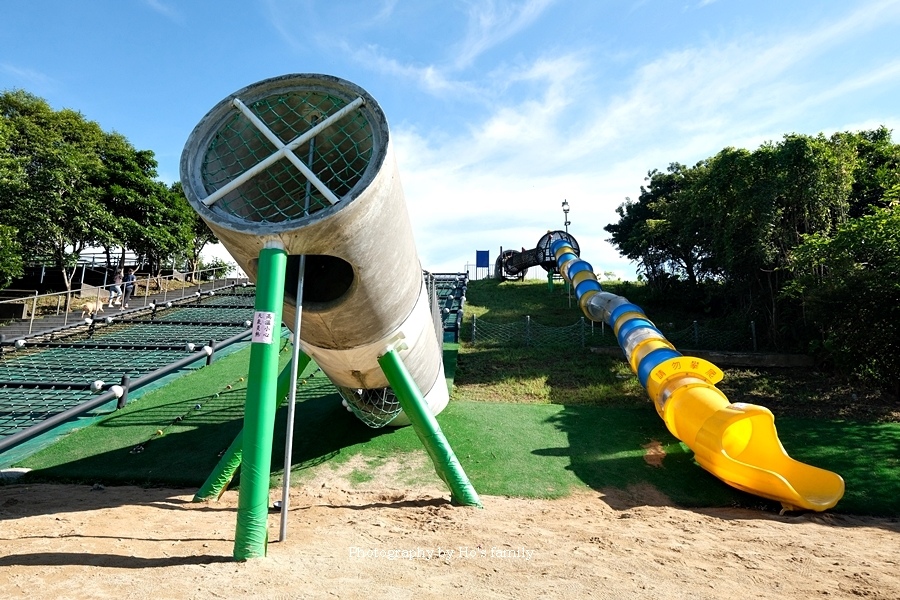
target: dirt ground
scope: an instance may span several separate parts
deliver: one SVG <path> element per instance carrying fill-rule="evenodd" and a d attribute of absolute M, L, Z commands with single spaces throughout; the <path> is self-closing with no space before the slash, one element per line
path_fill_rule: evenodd
<path fill-rule="evenodd" d="M 391 473 L 384 473 L 361 485 L 351 485 L 343 472 L 314 476 L 291 491 L 287 540 L 278 543 L 280 513 L 270 513 L 268 557 L 239 563 L 232 559 L 238 492 L 228 491 L 219 502 L 191 503 L 193 490 L 35 484 L 0 485 L 0 598 L 102 599 L 311 598 L 631 598 L 652 599 L 789 598 L 900 598 L 900 522 L 896 519 L 862 518 L 831 514 L 780 515 L 740 509 L 678 509 L 653 488 L 580 492 L 561 500 L 531 500 L 483 496 L 484 509 L 453 507 L 445 490 L 391 486 Z M 271 501 L 280 500 L 280 491 L 271 491 Z"/>

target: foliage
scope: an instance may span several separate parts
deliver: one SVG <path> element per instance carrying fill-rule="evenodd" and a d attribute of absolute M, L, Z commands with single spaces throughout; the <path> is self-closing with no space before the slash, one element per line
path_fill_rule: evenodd
<path fill-rule="evenodd" d="M 201 218 L 198 213 L 191 208 L 185 195 L 181 183 L 177 181 L 170 190 L 177 200 L 186 210 L 187 225 L 189 232 L 189 241 L 187 245 L 187 271 L 194 272 L 201 268 L 201 253 L 208 244 L 218 242 L 218 238 Z"/>
<path fill-rule="evenodd" d="M 73 266 L 78 254 L 87 246 L 98 242 L 109 219 L 100 201 L 97 188 L 92 184 L 102 167 L 96 148 L 103 135 L 99 126 L 72 110 L 53 111 L 45 101 L 23 91 L 13 91 L 0 94 L 0 115 L 7 124 L 7 143 L 4 148 L 4 163 L 13 165 L 10 174 L 0 178 L 0 221 L 17 229 L 19 242 L 27 255 L 49 257 L 57 268 L 63 269 L 68 288 L 71 275 L 65 269 Z"/>
<path fill-rule="evenodd" d="M 109 267 L 122 267 L 129 249 L 155 273 L 165 264 L 187 251 L 190 261 L 195 264 L 204 245 L 215 238 L 189 205 L 179 184 L 168 186 L 156 180 L 157 164 L 152 150 L 137 150 L 122 134 L 104 132 L 97 123 L 70 109 L 54 110 L 42 99 L 21 90 L 0 93 L 0 221 L 15 229 L 17 249 L 26 261 L 49 261 L 63 272 L 67 289 L 71 289 L 71 277 L 81 252 L 91 246 L 105 248 Z"/>
<path fill-rule="evenodd" d="M 786 288 L 785 294 L 800 299 L 806 310 L 806 318 L 815 325 L 820 335 L 814 348 L 842 369 L 862 377 L 870 377 L 900 393 L 895 373 L 900 372 L 900 359 L 896 352 L 896 340 L 900 338 L 900 201 L 885 208 L 877 208 L 870 214 L 851 220 L 841 227 L 833 237 L 817 234 L 808 235 L 794 251 L 793 261 L 800 276 Z M 888 195 L 900 198 L 900 184 Z"/>
<path fill-rule="evenodd" d="M 650 170 L 637 202 L 629 199 L 618 208 L 619 221 L 606 226 L 611 242 L 626 256 L 636 261 L 651 290 L 672 299 L 740 312 L 756 320 L 767 344 L 786 350 L 803 348 L 808 338 L 803 319 L 803 307 L 796 296 L 781 293 L 797 276 L 793 250 L 808 236 L 831 237 L 852 218 L 870 213 L 873 208 L 886 206 L 886 193 L 900 181 L 900 145 L 892 144 L 889 130 L 883 127 L 872 131 L 839 133 L 829 137 L 788 134 L 778 143 L 768 142 L 753 151 L 728 148 L 690 168 L 673 162 L 665 172 Z"/>
<path fill-rule="evenodd" d="M 16 238 L 16 229 L 6 225 L 0 225 L 0 289 L 7 287 L 13 279 L 22 275 L 23 267 L 20 246 Z"/>
<path fill-rule="evenodd" d="M 216 257 L 205 261 L 200 261 L 198 264 L 199 268 L 203 273 L 203 279 L 220 278 L 224 277 L 237 265 L 220 258 Z"/>

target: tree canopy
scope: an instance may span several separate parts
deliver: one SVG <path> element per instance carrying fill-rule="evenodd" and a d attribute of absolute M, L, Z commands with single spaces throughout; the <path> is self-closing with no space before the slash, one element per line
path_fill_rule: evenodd
<path fill-rule="evenodd" d="M 869 354 L 873 348 L 854 341 L 860 331 L 867 331 L 867 343 L 889 348 L 896 331 L 881 319 L 888 315 L 898 323 L 896 285 L 900 278 L 900 225 L 897 221 L 900 184 L 900 145 L 892 143 L 889 130 L 883 127 L 870 131 L 837 133 L 829 137 L 790 134 L 751 151 L 729 147 L 689 168 L 674 162 L 663 172 L 651 169 L 636 201 L 628 199 L 618 208 L 619 221 L 604 228 L 612 235 L 609 240 L 624 255 L 637 262 L 639 270 L 653 288 L 663 293 L 678 288 L 681 297 L 692 303 L 699 298 L 719 298 L 724 304 L 747 313 L 763 325 L 770 345 L 782 349 L 831 349 L 830 359 L 847 362 Z M 869 314 L 867 323 L 884 325 L 871 329 L 859 323 L 861 314 Z"/>
<path fill-rule="evenodd" d="M 168 186 L 157 180 L 157 164 L 152 150 L 138 150 L 120 133 L 103 131 L 99 125 L 71 109 L 54 110 L 42 99 L 21 89 L 0 93 L 0 222 L 8 226 L 6 233 L 14 238 L 12 249 L 0 245 L 0 285 L 5 272 L 16 273 L 15 265 L 7 266 L 2 257 L 15 251 L 26 261 L 38 261 L 51 264 L 63 271 L 67 289 L 71 289 L 71 276 L 80 254 L 89 247 L 105 248 L 109 264 L 121 263 L 127 250 L 134 252 L 155 270 L 178 256 L 199 257 L 194 251 L 200 236 L 202 244 L 215 239 L 210 232 L 197 235 L 205 226 L 190 207 L 179 185 Z"/>

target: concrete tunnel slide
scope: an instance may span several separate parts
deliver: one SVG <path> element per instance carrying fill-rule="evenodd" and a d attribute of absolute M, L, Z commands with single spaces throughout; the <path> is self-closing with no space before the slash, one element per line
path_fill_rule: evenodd
<path fill-rule="evenodd" d="M 182 182 L 187 199 L 252 280 L 256 281 L 258 253 L 269 244 L 285 248 L 288 255 L 283 321 L 294 323 L 299 257 L 306 255 L 300 348 L 319 365 L 357 415 L 368 423 L 402 425 L 410 423 L 403 413 L 385 414 L 384 399 L 391 391 L 376 358 L 399 335 L 406 341 L 400 355 L 433 414 L 438 414 L 449 401 L 442 361 L 442 335 L 438 335 L 413 237 L 385 115 L 373 97 L 353 83 L 329 75 L 295 74 L 266 79 L 241 89 L 217 104 L 198 124 L 187 141 L 181 162 Z"/>

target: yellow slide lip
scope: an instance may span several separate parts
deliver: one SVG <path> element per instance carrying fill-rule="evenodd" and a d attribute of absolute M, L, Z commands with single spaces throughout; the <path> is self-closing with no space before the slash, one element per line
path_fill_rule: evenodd
<path fill-rule="evenodd" d="M 845 486 L 843 478 L 838 474 L 792 459 L 785 450 L 779 440 L 772 412 L 763 406 L 741 403 L 732 403 L 718 410 L 704 422 L 697 434 L 693 450 L 698 464 L 733 487 L 763 497 L 778 501 L 788 510 L 803 509 L 821 511 L 834 507 L 844 494 Z"/>

